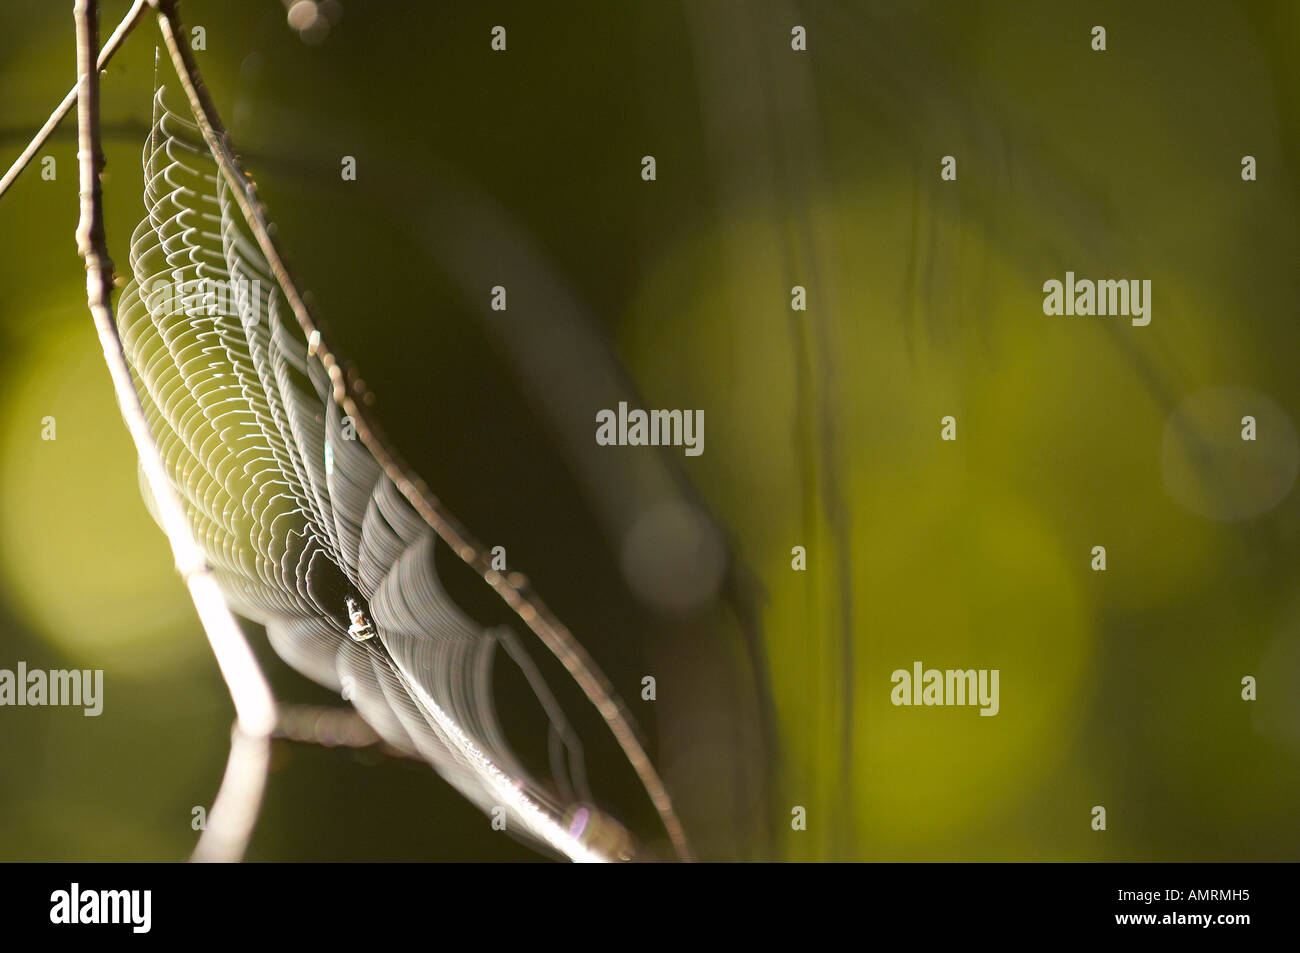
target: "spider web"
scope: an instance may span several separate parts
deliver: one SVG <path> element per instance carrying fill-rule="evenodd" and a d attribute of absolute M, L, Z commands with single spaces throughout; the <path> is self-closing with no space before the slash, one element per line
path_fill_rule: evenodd
<path fill-rule="evenodd" d="M 568 777 L 555 770 L 558 790 L 585 792 L 580 749 L 535 668 L 522 657 L 508 630 L 483 629 L 450 602 L 434 565 L 435 536 L 360 441 L 332 395 L 329 377 L 295 322 L 196 125 L 166 108 L 161 87 L 155 93 L 153 125 L 143 153 L 145 217 L 131 235 L 131 279 L 120 299 L 119 330 L 153 434 L 222 590 L 235 611 L 265 626 L 273 648 L 292 668 L 350 699 L 361 715 L 389 744 L 427 760 L 441 776 L 484 812 L 503 807 L 509 829 L 576 861 L 607 859 L 564 824 L 564 805 L 520 765 L 497 722 L 491 671 L 498 640 L 519 664 L 551 721 L 553 767 L 567 755 Z"/>

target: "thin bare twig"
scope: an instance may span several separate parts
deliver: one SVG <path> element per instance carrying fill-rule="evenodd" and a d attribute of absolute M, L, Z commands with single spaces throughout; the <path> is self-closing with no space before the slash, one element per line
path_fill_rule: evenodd
<path fill-rule="evenodd" d="M 122 415 L 135 447 L 146 481 L 156 501 L 159 521 L 170 543 L 177 568 L 185 582 L 236 708 L 237 723 L 225 776 L 194 857 L 203 860 L 238 860 L 243 854 L 259 810 L 269 756 L 270 737 L 276 722 L 275 701 L 240 627 L 230 611 L 195 536 L 146 419 L 117 330 L 112 308 L 114 266 L 109 256 L 104 228 L 100 174 L 104 165 L 99 128 L 98 14 L 96 0 L 76 0 L 78 153 L 80 196 L 80 215 L 76 242 L 86 265 L 88 302 Z"/>
<path fill-rule="evenodd" d="M 380 745 L 383 739 L 353 708 L 331 707 L 303 704 L 290 704 L 279 706 L 275 738 L 294 742 L 329 747 L 366 748 Z"/>
<path fill-rule="evenodd" d="M 580 643 L 551 613 L 518 573 L 504 575 L 491 567 L 490 554 L 449 514 L 420 478 L 411 471 L 387 441 L 365 407 L 367 396 L 325 343 L 323 336 L 286 264 L 253 179 L 242 168 L 184 37 L 176 0 L 150 0 L 156 6 L 164 41 L 199 127 L 254 236 L 308 341 L 311 355 L 320 362 L 331 380 L 335 399 L 355 423 L 358 436 L 408 502 L 461 559 L 474 568 L 563 665 L 610 728 L 659 815 L 675 851 L 683 861 L 693 859 L 685 833 L 661 778 L 647 755 L 615 690 Z"/>
<path fill-rule="evenodd" d="M 0 199 L 22 172 L 60 124 L 77 100 L 78 84 L 72 88 L 25 149 L 0 180 Z M 98 69 L 103 70 L 128 35 L 143 19 L 149 7 L 147 0 L 135 0 L 134 4 L 105 43 L 97 58 Z"/>
<path fill-rule="evenodd" d="M 203 832 L 191 858 L 195 862 L 237 862 L 244 856 L 259 811 L 270 763 L 270 736 L 254 735 L 242 729 L 238 720 L 232 731 L 230 752 L 225 773 Z"/>

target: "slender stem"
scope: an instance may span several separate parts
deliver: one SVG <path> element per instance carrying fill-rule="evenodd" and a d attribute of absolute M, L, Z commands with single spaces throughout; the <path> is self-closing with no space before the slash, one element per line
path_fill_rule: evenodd
<path fill-rule="evenodd" d="M 285 262 L 254 181 L 241 166 L 187 44 L 175 0 L 154 0 L 164 40 L 201 132 L 310 345 L 310 351 L 328 373 L 336 400 L 356 425 L 357 434 L 388 477 L 432 529 L 493 588 L 568 671 L 607 724 L 649 796 L 680 859 L 693 859 L 685 834 L 664 785 L 635 732 L 625 708 L 606 677 L 571 632 L 556 619 L 516 573 L 506 576 L 491 568 L 489 553 L 449 514 L 420 478 L 414 475 L 384 437 L 364 406 L 366 397 L 325 344 L 323 336 Z"/>
<path fill-rule="evenodd" d="M 304 704 L 280 705 L 275 737 L 289 741 L 331 747 L 366 748 L 381 745 L 382 739 L 352 707 L 328 707 Z"/>
<path fill-rule="evenodd" d="M 78 154 L 81 215 L 76 233 L 78 249 L 86 264 L 88 303 L 114 387 L 119 407 L 137 452 L 145 479 L 155 500 L 161 524 L 232 697 L 238 720 L 228 769 L 195 858 L 239 860 L 259 809 L 275 716 L 274 699 L 240 627 L 230 611 L 190 525 L 181 499 L 172 483 L 137 394 L 113 314 L 111 297 L 114 283 L 114 267 L 108 253 L 103 216 L 100 176 L 104 163 L 99 127 L 99 72 L 96 66 L 98 15 L 96 0 L 76 0 Z"/>
<path fill-rule="evenodd" d="M 43 146 L 77 101 L 78 84 L 72 88 L 25 149 L 0 180 L 0 199 Z M 97 69 L 103 70 L 127 36 L 144 18 L 149 6 L 147 0 L 135 0 L 134 4 L 106 42 L 98 56 Z"/>
<path fill-rule="evenodd" d="M 269 738 L 251 735 L 241 729 L 237 721 L 232 731 L 230 752 L 225 773 L 206 826 L 191 859 L 196 862 L 223 862 L 238 861 L 245 853 L 259 809 L 269 768 L 270 750 Z"/>

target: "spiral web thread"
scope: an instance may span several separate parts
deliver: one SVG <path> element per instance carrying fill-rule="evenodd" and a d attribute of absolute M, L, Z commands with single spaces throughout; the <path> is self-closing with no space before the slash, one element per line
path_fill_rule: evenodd
<path fill-rule="evenodd" d="M 434 563 L 434 534 L 358 440 L 333 398 L 326 374 L 295 325 L 263 256 L 254 244 L 196 125 L 167 109 L 161 86 L 155 93 L 153 125 L 143 153 L 145 217 L 131 235 L 131 277 L 119 305 L 120 332 L 152 432 L 224 593 L 235 611 L 265 626 L 273 648 L 289 665 L 320 684 L 342 692 L 387 743 L 426 759 L 449 783 L 485 812 L 505 808 L 508 828 L 577 861 L 608 860 L 565 827 L 557 798 L 533 779 L 513 755 L 496 718 L 492 685 L 493 650 L 500 640 L 528 677 L 552 724 L 552 760 L 557 790 L 585 792 L 580 750 L 552 697 L 507 630 L 485 630 L 454 606 L 440 584 Z"/>

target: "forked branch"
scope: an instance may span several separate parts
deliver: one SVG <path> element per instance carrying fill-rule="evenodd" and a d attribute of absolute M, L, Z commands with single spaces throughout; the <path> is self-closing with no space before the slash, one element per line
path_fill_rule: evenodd
<path fill-rule="evenodd" d="M 692 859 L 686 837 L 667 792 L 613 688 L 585 650 L 520 578 L 493 570 L 486 550 L 454 519 L 386 441 L 364 406 L 366 397 L 329 349 L 281 255 L 253 180 L 242 170 L 183 36 L 176 0 L 136 0 L 101 52 L 98 47 L 98 12 L 95 0 L 76 0 L 78 81 L 0 182 L 1 197 L 73 106 L 77 103 L 81 210 L 77 244 L 86 264 L 88 301 L 120 407 L 175 558 L 231 694 L 237 714 L 229 762 L 205 832 L 195 852 L 195 860 L 239 860 L 245 849 L 260 806 L 276 717 L 275 700 L 200 548 L 149 428 L 118 334 L 112 311 L 113 268 L 105 239 L 99 176 L 102 166 L 98 96 L 99 72 L 142 18 L 147 5 L 157 9 L 162 35 L 201 132 L 311 346 L 311 354 L 329 374 L 336 400 L 355 422 L 360 439 L 408 501 L 445 542 L 488 583 L 565 667 L 608 725 L 659 814 L 675 850 L 684 861 Z"/>
<path fill-rule="evenodd" d="M 73 87 L 47 119 L 45 123 L 0 180 L 0 198 L 4 194 L 43 146 L 77 101 L 79 83 Z M 134 4 L 106 42 L 97 57 L 98 70 L 103 70 L 126 38 L 143 19 L 149 7 L 147 0 L 135 0 Z"/>
<path fill-rule="evenodd" d="M 409 469 L 386 439 L 366 408 L 366 397 L 327 345 L 281 253 L 253 178 L 243 170 L 185 39 L 176 0 L 151 0 L 156 6 L 164 40 L 198 126 L 310 346 L 312 358 L 318 360 L 331 379 L 335 399 L 355 423 L 357 435 L 412 507 L 460 558 L 475 569 L 564 666 L 609 727 L 657 811 L 674 848 L 682 860 L 693 859 L 685 833 L 661 778 L 647 755 L 618 696 L 591 656 L 516 574 L 505 575 L 492 568 L 489 553 L 449 514 L 423 481 Z"/>
<path fill-rule="evenodd" d="M 119 336 L 113 312 L 114 267 L 108 252 L 104 228 L 100 174 L 104 164 L 100 136 L 98 46 L 98 16 L 96 0 L 76 0 L 78 159 L 81 210 L 76 243 L 86 266 L 88 303 L 121 412 L 157 506 L 159 520 L 171 546 L 177 568 L 185 582 L 236 708 L 237 720 L 225 777 L 194 856 L 198 860 L 237 860 L 242 858 L 260 807 L 276 716 L 274 699 L 240 627 L 230 611 L 194 533 L 147 422 Z"/>

